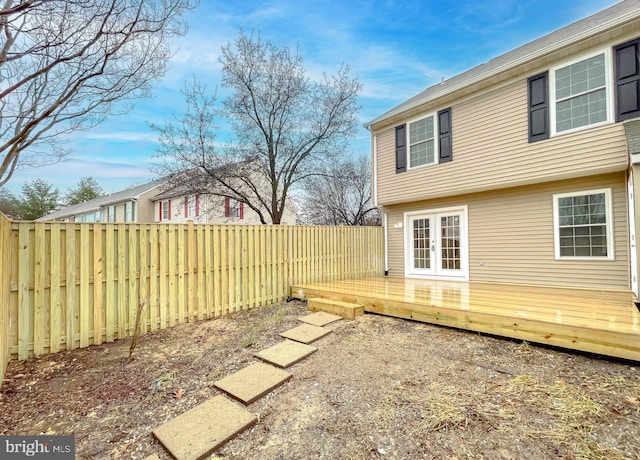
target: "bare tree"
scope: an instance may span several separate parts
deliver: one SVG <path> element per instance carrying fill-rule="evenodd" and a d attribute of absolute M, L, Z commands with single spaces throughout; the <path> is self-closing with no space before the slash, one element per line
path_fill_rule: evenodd
<path fill-rule="evenodd" d="M 234 45 L 223 46 L 220 60 L 223 66 L 222 86 L 231 90 L 231 94 L 220 109 L 216 109 L 214 96 L 208 96 L 204 85 L 196 81 L 186 86 L 188 108 L 185 117 L 176 124 L 168 123 L 158 129 L 162 146 L 159 151 L 161 160 L 156 170 L 162 175 L 175 178 L 175 185 L 188 185 L 198 192 L 230 197 L 244 203 L 257 213 L 262 223 L 280 223 L 292 188 L 305 178 L 315 173 L 324 162 L 338 156 L 345 150 L 347 139 L 354 134 L 356 125 L 357 95 L 362 86 L 356 78 L 349 77 L 349 66 L 344 66 L 333 76 L 323 75 L 319 81 L 313 81 L 306 76 L 302 56 L 286 47 L 280 48 L 253 35 L 249 36 L 241 31 Z M 236 138 L 223 146 L 215 146 L 216 128 L 213 123 L 214 116 L 222 116 L 229 120 Z"/>
<path fill-rule="evenodd" d="M 380 216 L 378 210 L 372 203 L 371 184 L 371 169 L 369 156 L 364 155 L 359 157 L 331 163 L 327 165 L 322 175 L 315 175 L 306 179 L 304 187 L 305 195 L 303 208 L 306 219 L 310 224 L 329 225 L 380 225 Z"/>
<path fill-rule="evenodd" d="M 0 10 L 0 128 L 0 186 L 6 183 L 19 165 L 39 165 L 58 161 L 69 152 L 62 146 L 62 137 L 73 131 L 94 126 L 110 114 L 131 110 L 131 100 L 149 95 L 150 83 L 164 74 L 170 54 L 167 44 L 167 38 L 187 31 L 181 16 L 195 5 L 194 0 L 3 0 Z"/>

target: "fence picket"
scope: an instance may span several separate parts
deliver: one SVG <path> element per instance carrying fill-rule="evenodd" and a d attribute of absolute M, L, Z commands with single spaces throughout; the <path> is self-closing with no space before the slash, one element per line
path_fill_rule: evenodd
<path fill-rule="evenodd" d="M 94 224 L 93 229 L 93 329 L 93 343 L 97 345 L 102 343 L 103 339 L 103 285 L 103 228 L 101 224 Z"/>
<path fill-rule="evenodd" d="M 91 266 L 90 245 L 89 231 L 90 227 L 86 225 L 82 225 L 79 230 L 80 240 L 80 252 L 79 287 L 79 297 L 78 310 L 79 322 L 78 327 L 79 331 L 79 346 L 82 348 L 89 346 L 89 316 L 90 302 L 89 298 L 90 286 L 89 282 Z"/>
<path fill-rule="evenodd" d="M 128 321 L 128 309 L 127 275 L 127 259 L 126 255 L 127 251 L 127 237 L 126 233 L 127 226 L 124 224 L 117 224 L 117 238 L 118 242 L 117 251 L 117 284 L 118 288 L 117 305 L 118 331 L 117 338 L 121 339 L 126 337 L 129 328 Z"/>
<path fill-rule="evenodd" d="M 44 354 L 45 350 L 45 341 L 49 335 L 46 329 L 45 292 L 46 263 L 45 230 L 45 226 L 35 226 L 34 250 L 34 285 L 33 289 L 34 293 L 33 336 L 33 343 L 34 353 L 36 356 Z"/>
<path fill-rule="evenodd" d="M 115 228 L 114 224 L 107 224 L 105 231 L 105 275 L 106 280 L 105 289 L 105 340 L 109 342 L 113 341 L 115 337 L 115 329 L 117 322 L 117 317 L 115 309 L 117 304 L 116 299 L 116 284 L 115 279 L 116 267 L 115 248 L 116 250 L 115 239 Z"/>
<path fill-rule="evenodd" d="M 63 305 L 61 297 L 61 267 L 62 263 L 61 256 L 61 237 L 60 224 L 52 223 L 50 227 L 50 313 L 49 317 L 50 323 L 49 332 L 50 336 L 49 343 L 49 349 L 50 353 L 55 353 L 62 349 L 61 344 L 63 317 Z"/>
<path fill-rule="evenodd" d="M 77 315 L 76 311 L 77 307 L 76 284 L 76 269 L 77 265 L 76 258 L 76 251 L 75 224 L 65 224 L 65 230 L 66 272 L 65 295 L 66 304 L 65 313 L 66 335 L 66 349 L 71 350 L 77 348 L 76 342 L 77 322 Z"/>
<path fill-rule="evenodd" d="M 159 297 L 159 284 L 160 276 L 159 272 L 160 256 L 160 245 L 159 243 L 160 225 L 153 225 L 150 230 L 149 241 L 150 248 L 149 249 L 150 256 L 149 257 L 149 283 L 148 304 L 150 323 L 150 330 L 154 331 L 158 329 L 158 320 L 160 306 Z"/>

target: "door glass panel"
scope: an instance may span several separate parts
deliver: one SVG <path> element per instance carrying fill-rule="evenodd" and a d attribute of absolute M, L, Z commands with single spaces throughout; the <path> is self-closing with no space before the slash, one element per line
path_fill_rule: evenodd
<path fill-rule="evenodd" d="M 440 216 L 441 238 L 441 269 L 446 270 L 461 270 L 460 233 L 460 219 L 459 215 L 452 215 L 450 216 Z"/>
<path fill-rule="evenodd" d="M 430 257 L 431 255 L 430 246 L 430 219 L 425 218 L 423 219 L 414 219 L 413 224 L 413 268 L 418 269 L 431 269 Z"/>

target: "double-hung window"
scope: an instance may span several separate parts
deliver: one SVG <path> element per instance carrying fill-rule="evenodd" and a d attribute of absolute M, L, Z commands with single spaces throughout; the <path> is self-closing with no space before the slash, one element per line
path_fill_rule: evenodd
<path fill-rule="evenodd" d="M 551 74 L 551 92 L 553 100 L 552 119 L 553 132 L 558 133 L 609 121 L 611 118 L 609 114 L 609 108 L 611 104 L 609 76 L 610 68 L 610 60 L 608 51 L 597 54 L 565 66 L 554 69 Z"/>
<path fill-rule="evenodd" d="M 555 253 L 557 259 L 570 258 L 590 258 L 613 259 L 613 244 L 611 228 L 612 221 L 611 208 L 611 193 L 609 189 L 554 195 Z"/>
<path fill-rule="evenodd" d="M 189 218 L 198 217 L 199 215 L 199 199 L 198 195 L 190 195 L 185 198 L 185 217 Z"/>
<path fill-rule="evenodd" d="M 409 123 L 409 162 L 410 168 L 435 163 L 434 138 L 434 116 L 432 115 L 413 122 Z"/>
<path fill-rule="evenodd" d="M 107 222 L 115 222 L 116 218 L 116 210 L 115 205 L 110 205 L 112 206 L 108 206 L 107 211 Z"/>
<path fill-rule="evenodd" d="M 395 141 L 396 173 L 407 172 L 407 167 L 410 169 L 425 165 L 447 162 L 452 161 L 452 130 L 451 118 L 452 108 L 450 107 L 434 113 L 395 127 Z"/>
<path fill-rule="evenodd" d="M 125 214 L 124 218 L 125 222 L 134 222 L 135 220 L 135 206 L 136 202 L 134 201 L 128 201 L 130 202 L 125 202 L 124 208 Z"/>
<path fill-rule="evenodd" d="M 162 200 L 164 201 L 160 201 L 160 205 L 159 206 L 160 210 L 159 213 L 160 221 L 167 221 L 171 219 L 171 200 Z"/>

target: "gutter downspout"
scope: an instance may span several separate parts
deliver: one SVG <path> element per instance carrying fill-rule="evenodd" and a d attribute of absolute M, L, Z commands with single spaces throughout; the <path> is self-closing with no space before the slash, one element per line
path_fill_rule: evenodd
<path fill-rule="evenodd" d="M 384 240 L 384 275 L 388 276 L 389 271 L 388 264 L 388 234 L 387 230 L 388 226 L 388 217 L 382 206 L 378 205 L 377 182 L 377 139 L 373 132 L 371 125 L 365 125 L 365 127 L 370 133 L 371 139 L 372 179 L 372 195 L 373 205 L 377 207 L 382 216 L 382 220 Z"/>

